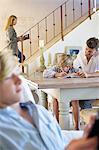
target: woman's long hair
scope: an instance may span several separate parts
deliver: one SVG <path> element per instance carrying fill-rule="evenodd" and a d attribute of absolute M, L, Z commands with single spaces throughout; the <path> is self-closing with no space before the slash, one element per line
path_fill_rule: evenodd
<path fill-rule="evenodd" d="M 7 23 L 5 27 L 5 30 L 7 30 L 9 26 L 13 26 L 13 22 L 16 18 L 17 20 L 17 17 L 13 15 L 12 15 L 8 18 Z"/>

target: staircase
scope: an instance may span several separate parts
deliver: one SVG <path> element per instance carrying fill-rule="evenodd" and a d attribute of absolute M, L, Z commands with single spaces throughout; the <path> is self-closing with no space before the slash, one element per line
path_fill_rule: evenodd
<path fill-rule="evenodd" d="M 99 1 L 91 0 L 65 0 L 67 1 L 57 8 L 36 24 L 23 33 L 22 36 L 29 34 L 29 40 L 22 41 L 20 44 L 20 46 L 23 54 L 24 53 L 26 55 L 26 59 L 24 63 L 23 62 L 23 66 L 25 66 L 27 70 L 26 72 L 28 72 L 28 64 L 35 60 L 36 60 L 37 57 L 40 56 L 39 43 L 40 40 L 44 40 L 44 44 L 45 50 L 46 50 L 56 43 L 58 41 L 61 39 L 64 40 L 64 36 L 65 36 L 89 17 L 91 20 L 91 15 L 94 13 L 93 8 L 97 10 L 99 9 Z"/>
<path fill-rule="evenodd" d="M 22 36 L 26 35 L 24 34 L 29 34 L 30 39 L 26 41 L 24 41 L 21 45 L 22 50 L 26 55 L 27 59 L 26 61 L 33 58 L 35 59 L 36 57 L 40 55 L 39 50 L 39 40 L 44 40 L 45 49 L 47 49 L 57 42 L 57 41 L 61 39 L 64 40 L 64 36 L 70 32 L 85 20 L 86 20 L 89 16 L 91 20 L 91 16 L 94 12 L 93 9 L 95 6 L 96 5 L 96 9 L 98 9 L 99 7 L 98 1 L 97 0 L 97 4 L 93 3 L 96 1 L 92 0 L 68 0 L 60 6 L 39 22 L 26 31 Z"/>

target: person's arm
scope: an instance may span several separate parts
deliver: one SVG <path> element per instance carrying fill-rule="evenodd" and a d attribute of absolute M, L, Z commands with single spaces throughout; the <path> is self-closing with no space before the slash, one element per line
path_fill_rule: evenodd
<path fill-rule="evenodd" d="M 17 42 L 22 41 L 24 39 L 22 38 L 24 37 L 20 36 L 18 37 L 17 38 Z"/>
<path fill-rule="evenodd" d="M 57 73 L 57 69 L 56 66 L 54 66 L 48 69 L 45 69 L 43 73 L 43 77 L 46 78 L 54 78 L 56 73 Z"/>
<path fill-rule="evenodd" d="M 63 71 L 62 72 L 58 72 L 58 70 L 57 66 L 54 66 L 48 69 L 45 69 L 43 73 L 43 77 L 46 78 L 53 78 L 62 77 L 66 75 L 67 73 Z"/>
<path fill-rule="evenodd" d="M 85 73 L 85 77 L 87 78 L 94 77 L 99 77 L 99 72 L 95 72 L 93 73 Z"/>
<path fill-rule="evenodd" d="M 82 78 L 88 78 L 95 77 L 99 77 L 99 72 L 90 73 L 82 72 L 77 72 L 76 75 Z"/>
<path fill-rule="evenodd" d="M 54 77 L 58 78 L 59 77 L 63 77 L 68 74 L 65 72 L 61 72 L 59 73 L 55 73 Z"/>

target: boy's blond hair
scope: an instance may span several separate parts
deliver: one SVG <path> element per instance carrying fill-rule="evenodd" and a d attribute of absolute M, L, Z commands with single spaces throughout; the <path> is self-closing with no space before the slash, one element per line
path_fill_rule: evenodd
<path fill-rule="evenodd" d="M 66 54 L 64 53 L 56 53 L 55 56 L 53 65 L 58 65 L 60 62 L 61 61 L 65 59 L 66 58 Z M 59 60 L 59 57 L 61 57 L 61 60 Z"/>
<path fill-rule="evenodd" d="M 5 51 L 7 50 L 3 51 L 0 51 L 0 81 L 2 81 L 11 74 L 16 65 L 16 61 L 15 58 L 10 51 Z"/>
<path fill-rule="evenodd" d="M 71 56 L 68 55 L 64 57 L 63 58 L 58 65 L 58 66 L 63 68 L 67 66 L 72 66 L 73 64 L 73 60 Z"/>

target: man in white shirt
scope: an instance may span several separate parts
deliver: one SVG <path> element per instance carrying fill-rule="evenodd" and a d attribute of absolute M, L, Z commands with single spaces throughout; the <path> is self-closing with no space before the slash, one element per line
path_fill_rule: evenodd
<path fill-rule="evenodd" d="M 80 52 L 77 56 L 78 57 L 74 60 L 73 64 L 74 68 L 78 68 L 77 69 L 81 68 L 81 72 L 78 72 L 79 76 L 84 77 L 95 77 L 99 76 L 99 54 L 98 50 L 99 46 L 99 40 L 97 38 L 93 37 L 89 39 L 86 42 L 86 46 L 85 50 Z M 81 101 L 80 103 L 84 104 L 80 106 L 82 107 L 80 108 L 90 108 L 91 106 L 91 101 L 87 100 L 89 101 L 85 101 L 83 102 Z"/>
<path fill-rule="evenodd" d="M 89 73 L 93 74 L 97 71 L 99 71 L 99 54 L 98 50 L 99 46 L 99 40 L 93 37 L 94 38 L 91 38 L 86 41 L 86 48 L 85 50 L 80 52 L 77 56 L 78 57 L 74 60 L 73 64 L 74 68 L 81 68 L 82 70 L 82 72 L 84 72 L 86 76 L 86 73 L 90 74 Z"/>

